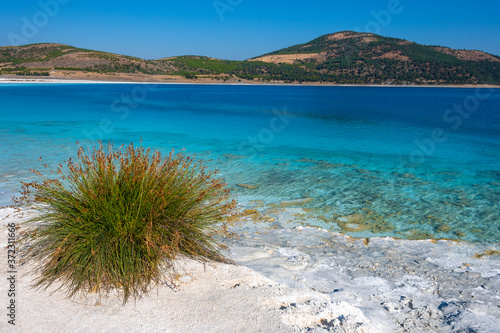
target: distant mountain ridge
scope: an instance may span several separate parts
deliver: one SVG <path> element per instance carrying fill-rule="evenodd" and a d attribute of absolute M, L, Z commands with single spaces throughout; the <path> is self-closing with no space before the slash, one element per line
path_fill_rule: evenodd
<path fill-rule="evenodd" d="M 459 50 L 438 46 L 427 46 L 401 39 L 381 36 L 370 33 L 358 33 L 350 31 L 345 31 L 332 34 L 324 35 L 304 44 L 300 44 L 266 54 L 250 60 L 278 63 L 302 64 L 313 72 L 317 72 L 347 79 L 346 76 L 361 78 L 365 77 L 373 82 L 384 83 L 401 81 L 417 83 L 498 83 L 500 79 L 500 57 L 476 50 Z"/>
<path fill-rule="evenodd" d="M 340 55 L 339 51 L 347 51 L 351 53 L 355 53 L 369 55 L 371 50 L 368 46 L 375 48 L 377 52 L 387 52 L 394 51 L 400 54 L 405 52 L 410 56 L 409 52 L 420 53 L 425 52 L 425 49 L 430 48 L 438 52 L 444 53 L 455 57 L 461 60 L 469 60 L 478 61 L 483 60 L 500 61 L 500 57 L 476 50 L 455 50 L 450 48 L 439 46 L 427 46 L 402 39 L 381 36 L 371 33 L 359 33 L 351 31 L 344 31 L 335 33 L 323 35 L 307 43 L 295 45 L 287 48 L 265 54 L 266 55 L 312 53 L 319 53 L 326 52 L 334 57 Z"/>
<path fill-rule="evenodd" d="M 292 46 L 243 61 L 222 60 L 203 56 L 185 56 L 148 60 L 105 52 L 83 49 L 61 44 L 48 43 L 0 47 L 0 71 L 4 74 L 31 75 L 46 75 L 86 73 L 96 73 L 112 75 L 123 73 L 142 75 L 164 75 L 183 76 L 190 79 L 201 78 L 217 80 L 236 79 L 240 80 L 284 82 L 326 82 L 346 84 L 500 84 L 500 57 L 479 50 L 457 50 L 442 46 L 428 46 L 401 39 L 382 36 L 370 33 L 360 33 L 349 30 L 321 36 L 309 42 Z"/>

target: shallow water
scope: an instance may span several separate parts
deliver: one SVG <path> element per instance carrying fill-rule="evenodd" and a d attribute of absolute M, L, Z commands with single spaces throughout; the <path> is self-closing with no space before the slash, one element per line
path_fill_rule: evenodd
<path fill-rule="evenodd" d="M 238 195 L 241 203 L 248 208 L 255 206 L 263 217 L 286 216 L 289 224 L 280 223 L 279 228 L 307 224 L 345 232 L 358 238 L 385 235 L 407 238 L 445 238 L 492 242 L 500 242 L 500 89 L 406 88 L 190 85 L 50 84 L 0 84 L 0 137 L 2 144 L 0 163 L 0 205 L 8 204 L 11 196 L 19 189 L 19 183 L 33 178 L 28 168 L 42 169 L 41 163 L 56 164 L 75 154 L 76 140 L 86 147 L 100 139 L 120 144 L 143 141 L 143 145 L 160 149 L 165 152 L 183 150 L 204 159 L 213 159 L 210 165 L 218 168 Z M 236 186 L 242 183 L 259 186 L 254 190 Z M 277 227 L 271 221 L 261 227 Z M 300 213 L 288 214 L 299 207 Z"/>

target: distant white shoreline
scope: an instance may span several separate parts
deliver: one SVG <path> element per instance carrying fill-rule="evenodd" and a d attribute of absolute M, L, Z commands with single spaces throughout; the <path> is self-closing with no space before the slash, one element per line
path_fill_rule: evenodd
<path fill-rule="evenodd" d="M 500 89 L 500 86 L 488 85 L 368 85 L 346 84 L 310 83 L 301 84 L 291 83 L 246 83 L 208 82 L 191 82 L 175 81 L 171 82 L 159 81 L 109 81 L 87 80 L 63 79 L 52 79 L 46 78 L 42 79 L 34 78 L 10 78 L 0 77 L 0 84 L 150 84 L 173 85 L 222 85 L 245 86 L 300 86 L 305 87 L 309 86 L 314 87 L 361 87 L 384 88 L 470 88 L 485 88 Z"/>

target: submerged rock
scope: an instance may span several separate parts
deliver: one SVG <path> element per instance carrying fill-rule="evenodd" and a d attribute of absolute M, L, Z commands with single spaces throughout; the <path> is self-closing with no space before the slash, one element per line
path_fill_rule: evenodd
<path fill-rule="evenodd" d="M 451 229 L 451 227 L 450 226 L 445 224 L 446 225 L 441 225 L 438 227 L 437 227 L 436 231 L 441 233 L 445 233 L 450 231 Z"/>
<path fill-rule="evenodd" d="M 358 232 L 365 231 L 370 229 L 369 225 L 367 224 L 367 220 L 365 215 L 361 213 L 357 213 L 349 215 L 339 217 L 336 221 L 339 226 L 343 231 L 348 232 Z"/>
<path fill-rule="evenodd" d="M 431 233 L 423 232 L 418 230 L 412 229 L 404 233 L 396 232 L 402 235 L 407 239 L 412 240 L 424 240 L 436 238 Z"/>
<path fill-rule="evenodd" d="M 349 223 L 362 224 L 366 221 L 366 217 L 363 214 L 359 213 L 349 215 L 340 217 L 337 219 L 342 222 Z"/>
<path fill-rule="evenodd" d="M 246 157 L 244 155 L 228 154 L 223 154 L 223 156 L 229 159 L 237 159 Z"/>
<path fill-rule="evenodd" d="M 291 200 L 287 201 L 283 201 L 279 203 L 275 204 L 277 203 L 270 204 L 269 207 L 274 208 L 281 208 L 293 206 L 303 205 L 313 201 L 314 199 L 310 197 L 307 197 L 307 198 Z"/>
<path fill-rule="evenodd" d="M 259 186 L 258 185 L 244 184 L 236 184 L 237 186 L 245 188 L 250 190 L 254 190 L 259 188 Z"/>
<path fill-rule="evenodd" d="M 364 213 L 357 213 L 345 216 L 342 216 L 336 219 L 336 222 L 341 229 L 345 232 L 355 232 L 370 231 L 374 233 L 382 233 L 391 231 L 395 229 L 393 225 L 388 222 L 378 214 L 373 211 L 368 209 L 364 209 Z"/>

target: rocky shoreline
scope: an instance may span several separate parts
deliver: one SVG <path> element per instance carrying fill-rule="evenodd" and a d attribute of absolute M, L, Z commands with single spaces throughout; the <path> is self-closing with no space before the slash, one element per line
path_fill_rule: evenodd
<path fill-rule="evenodd" d="M 277 205 L 278 209 L 269 208 L 246 209 L 231 225 L 230 230 L 237 236 L 227 241 L 231 251 L 231 258 L 241 265 L 249 268 L 276 282 L 312 293 L 316 296 L 285 304 L 279 309 L 284 317 L 294 315 L 294 327 L 308 331 L 350 331 L 415 332 L 496 332 L 500 324 L 500 243 L 474 243 L 458 240 L 435 239 L 415 240 L 386 237 L 354 238 L 344 234 L 294 222 L 297 216 L 302 216 L 307 209 L 300 208 L 300 200 L 289 206 L 287 202 Z M 360 225 L 359 214 L 344 217 L 348 226 Z M 332 309 L 342 303 L 345 311 L 342 315 Z M 247 207 L 259 206 L 259 202 L 249 202 Z"/>
<path fill-rule="evenodd" d="M 500 324 L 500 246 L 496 244 L 480 244 L 443 240 L 407 240 L 388 238 L 355 239 L 344 235 L 310 227 L 297 227 L 293 230 L 285 229 L 247 232 L 240 240 L 232 240 L 232 258 L 237 262 L 271 279 L 291 287 L 317 292 L 328 297 L 322 301 L 312 298 L 284 305 L 281 310 L 285 316 L 295 313 L 296 327 L 320 332 L 342 330 L 349 327 L 346 331 L 363 328 L 370 331 L 379 329 L 386 332 L 496 332 Z M 348 311 L 340 317 L 328 317 L 328 309 L 345 302 L 350 306 L 360 310 L 367 320 L 362 324 L 352 326 Z"/>

